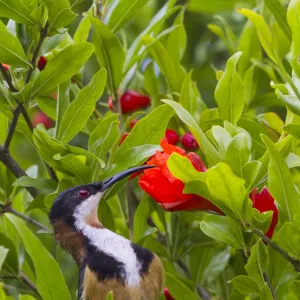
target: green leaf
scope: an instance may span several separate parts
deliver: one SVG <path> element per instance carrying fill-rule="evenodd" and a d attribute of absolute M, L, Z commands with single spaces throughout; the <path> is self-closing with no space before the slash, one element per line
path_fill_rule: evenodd
<path fill-rule="evenodd" d="M 232 171 L 229 166 L 223 163 L 220 163 L 215 167 L 207 170 L 206 175 L 206 180 L 209 191 L 212 197 L 211 202 L 221 209 L 224 213 L 233 218 L 238 219 L 243 222 L 247 219 L 248 197 L 244 185 L 244 180 L 237 177 Z"/>
<path fill-rule="evenodd" d="M 146 232 L 149 227 L 147 221 L 151 212 L 152 205 L 151 201 L 148 197 L 144 197 L 140 203 L 139 204 L 135 212 L 134 217 L 134 226 L 133 237 L 133 241 L 136 242 L 142 239 L 144 236 Z"/>
<path fill-rule="evenodd" d="M 260 293 L 260 291 L 257 282 L 249 276 L 241 275 L 234 278 L 229 282 L 233 284 L 233 285 L 241 294 L 246 295 L 254 295 L 258 296 Z"/>
<path fill-rule="evenodd" d="M 155 109 L 150 113 L 139 121 L 133 128 L 127 137 L 117 150 L 117 156 L 123 152 L 135 146 L 147 144 L 159 144 L 160 140 L 165 136 L 165 131 L 169 122 L 169 121 L 174 114 L 173 110 L 167 105 L 161 105 Z"/>
<path fill-rule="evenodd" d="M 47 8 L 48 10 L 48 15 L 49 31 L 52 29 L 59 29 L 66 26 L 67 25 L 73 21 L 76 16 L 72 11 L 70 7 L 70 4 L 68 0 L 61 0 L 57 1 L 53 0 L 41 0 Z"/>
<path fill-rule="evenodd" d="M 110 291 L 107 295 L 106 300 L 114 300 L 113 291 Z"/>
<path fill-rule="evenodd" d="M 245 243 L 243 237 L 241 226 L 231 218 L 226 216 L 212 215 L 207 215 L 200 223 L 200 227 L 203 232 L 210 237 L 218 241 L 220 241 L 236 249 L 245 249 Z"/>
<path fill-rule="evenodd" d="M 265 283 L 261 290 L 260 295 L 260 299 L 263 300 L 274 300 L 274 298 L 267 283 Z"/>
<path fill-rule="evenodd" d="M 297 297 L 300 293 L 300 282 L 299 280 L 295 280 L 295 281 L 289 283 L 289 290 L 295 294 Z"/>
<path fill-rule="evenodd" d="M 18 39 L 9 32 L 6 30 L 1 30 L 0 33 L 0 63 L 5 63 L 11 65 L 31 66 L 23 49 L 21 44 Z"/>
<path fill-rule="evenodd" d="M 89 84 L 81 90 L 77 96 L 68 107 L 63 116 L 57 137 L 61 141 L 67 143 L 81 130 L 93 112 L 95 108 L 96 103 L 100 98 L 104 90 L 106 82 L 106 73 L 105 69 L 100 69 L 93 77 Z"/>
<path fill-rule="evenodd" d="M 189 194 L 195 194 L 207 199 L 211 199 L 211 195 L 210 194 L 206 183 L 204 180 L 205 180 L 205 176 L 202 177 L 204 177 L 203 180 L 194 181 L 191 181 L 186 184 L 184 189 L 184 193 Z"/>
<path fill-rule="evenodd" d="M 186 124 L 191 132 L 195 138 L 200 147 L 204 153 L 209 163 L 209 165 L 214 165 L 221 161 L 221 157 L 220 155 L 215 148 L 208 139 L 197 123 L 188 111 L 187 111 L 179 104 L 174 101 L 170 100 L 163 100 L 163 102 L 169 105 L 173 108 L 177 115 L 181 120 L 182 122 Z"/>
<path fill-rule="evenodd" d="M 29 25 L 35 25 L 35 23 L 31 16 L 31 13 L 30 8 L 27 4 L 27 3 L 21 0 L 8 1 L 6 0 L 0 0 L 0 15 L 1 17 L 10 18 L 19 23 L 21 23 Z"/>
<path fill-rule="evenodd" d="M 38 105 L 41 110 L 48 116 L 53 120 L 56 120 L 56 101 L 53 100 L 53 98 L 45 96 L 40 96 L 35 99 L 35 101 Z"/>
<path fill-rule="evenodd" d="M 217 143 L 219 147 L 219 152 L 221 156 L 225 159 L 225 156 L 228 146 L 230 143 L 232 139 L 231 135 L 230 134 L 227 130 L 220 126 L 213 126 L 211 131 L 213 136 Z"/>
<path fill-rule="evenodd" d="M 254 183 L 257 176 L 260 168 L 261 166 L 261 162 L 259 161 L 252 161 L 244 165 L 244 166 L 242 170 L 244 181 L 245 179 L 245 186 L 247 190 L 251 190 L 254 186 Z"/>
<path fill-rule="evenodd" d="M 276 63 L 277 60 L 276 55 L 274 52 L 273 45 L 273 40 L 271 31 L 268 25 L 262 16 L 253 11 L 246 9 L 238 9 L 238 12 L 244 15 L 253 23 L 256 28 L 261 44 L 265 51 L 269 57 L 271 59 Z"/>
<path fill-rule="evenodd" d="M 166 273 L 166 285 L 168 288 L 171 295 L 176 298 L 182 300 L 195 300 L 197 299 L 193 292 L 181 281 L 180 281 L 173 276 L 167 272 Z"/>
<path fill-rule="evenodd" d="M 288 220 L 293 223 L 293 218 L 296 213 L 300 211 L 300 205 L 299 196 L 295 188 L 293 181 L 293 177 L 285 162 L 283 157 L 279 153 L 276 149 L 274 145 L 266 136 L 262 136 L 263 141 L 267 147 L 270 155 L 270 161 L 268 171 L 268 175 L 269 177 L 268 182 L 269 190 L 279 207 L 279 212 L 281 220 Z"/>
<path fill-rule="evenodd" d="M 251 152 L 249 148 L 248 147 L 248 140 L 246 134 L 242 133 L 240 133 L 234 137 L 228 147 L 226 153 L 226 159 L 225 159 L 228 164 L 237 176 L 242 178 L 244 177 L 243 168 L 250 160 L 251 158 Z"/>
<path fill-rule="evenodd" d="M 95 53 L 100 66 L 106 69 L 108 78 L 107 84 L 111 93 L 115 93 L 123 77 L 123 67 L 125 59 L 125 53 L 123 48 L 117 36 L 112 33 L 108 27 L 103 24 L 100 20 L 93 17 L 88 18 L 92 24 L 94 28 L 93 39 L 93 43 L 95 46 Z"/>
<path fill-rule="evenodd" d="M 288 124 L 283 127 L 284 131 L 288 132 L 289 133 L 295 137 L 295 138 L 300 139 L 300 124 L 298 123 L 291 123 L 289 124 Z"/>
<path fill-rule="evenodd" d="M 261 289 L 265 282 L 264 279 L 264 274 L 263 274 L 266 270 L 269 260 L 269 256 L 268 251 L 266 247 L 262 241 L 260 239 L 255 245 L 251 247 L 251 253 L 245 268 L 249 276 L 257 282 Z"/>
<path fill-rule="evenodd" d="M 237 52 L 228 60 L 226 65 L 226 69 L 224 73 L 219 81 L 215 90 L 215 98 L 219 108 L 221 118 L 230 122 L 232 122 L 235 126 L 241 116 L 245 105 L 245 98 L 243 81 L 242 80 L 236 69 L 236 66 L 239 58 L 242 54 L 241 52 Z"/>
<path fill-rule="evenodd" d="M 167 161 L 168 170 L 169 169 L 173 176 L 181 180 L 182 182 L 187 183 L 193 181 L 201 180 L 203 174 L 195 169 L 191 162 L 188 158 L 184 157 L 179 154 L 175 152 L 171 154 Z"/>
<path fill-rule="evenodd" d="M 71 82 L 69 81 L 71 80 L 68 80 L 58 86 L 57 90 L 58 90 L 57 94 L 56 113 L 57 119 L 56 117 L 55 132 L 55 138 L 57 138 L 57 135 L 59 131 L 63 117 L 69 105 L 70 101 L 70 94 L 69 96 Z"/>
<path fill-rule="evenodd" d="M 148 0 L 126 0 L 128 1 L 120 0 L 116 0 L 110 6 L 105 19 L 105 22 L 112 32 L 116 32 L 123 28 L 125 24 L 131 20 L 148 2 Z"/>
<path fill-rule="evenodd" d="M 43 300 L 71 299 L 67 286 L 58 264 L 42 243 L 28 228 L 19 218 L 13 215 L 4 215 L 15 228 L 22 240 L 26 251 L 30 257 L 33 263 L 35 270 L 36 279 L 35 283 L 41 296 Z"/>
<path fill-rule="evenodd" d="M 293 95 L 286 95 L 282 93 L 278 90 L 276 90 L 276 94 L 282 101 L 285 106 L 292 112 L 299 116 L 300 116 L 300 102 L 297 96 Z"/>
<path fill-rule="evenodd" d="M 13 183 L 13 186 L 30 187 L 34 187 L 41 191 L 42 193 L 46 195 L 51 193 L 55 191 L 57 187 L 57 182 L 54 181 L 54 180 L 43 178 L 32 178 L 27 176 L 23 176 L 19 178 Z"/>
<path fill-rule="evenodd" d="M 115 231 L 116 229 L 114 217 L 112 212 L 107 202 L 102 199 L 100 202 L 98 209 L 98 216 L 100 221 L 103 225 L 106 228 L 112 231 Z"/>
<path fill-rule="evenodd" d="M 40 72 L 35 81 L 32 88 L 32 96 L 42 95 L 46 94 L 53 89 L 58 85 L 64 82 L 68 79 L 75 75 L 88 59 L 92 54 L 94 50 L 94 46 L 89 43 L 83 43 L 77 44 L 70 45 L 66 47 L 62 50 L 52 59 L 48 62 L 44 70 Z"/>
<path fill-rule="evenodd" d="M 228 11 L 234 9 L 234 7 L 238 1 L 236 0 L 225 0 L 227 1 L 219 0 L 201 1 L 197 0 L 190 0 L 188 3 L 188 10 L 198 13 L 211 14 L 220 13 L 220 11 Z"/>
<path fill-rule="evenodd" d="M 1 246 L 0 247 L 0 269 L 1 271 L 2 266 L 9 251 L 9 250 Z"/>
<path fill-rule="evenodd" d="M 271 11 L 275 18 L 281 29 L 284 33 L 288 40 L 291 42 L 292 38 L 291 30 L 290 29 L 287 22 L 286 18 L 287 14 L 287 10 L 282 4 L 279 0 L 265 0 L 266 5 L 270 11 Z"/>
<path fill-rule="evenodd" d="M 19 270 L 19 265 L 18 256 L 14 242 L 8 237 L 9 233 L 7 231 L 5 236 L 3 233 L 0 233 L 0 235 L 1 245 L 8 250 L 8 252 L 5 258 L 4 268 L 6 269 L 6 263 L 8 266 L 7 270 L 8 269 L 16 274 L 18 274 Z M 1 271 L 1 266 L 0 269 Z"/>
<path fill-rule="evenodd" d="M 300 2 L 297 0 L 291 0 L 288 7 L 287 17 L 287 21 L 291 29 L 292 33 L 292 43 L 291 50 L 292 56 L 291 63 L 293 67 L 293 68 L 298 76 L 300 75 L 299 55 L 300 53 L 300 38 L 299 34 L 300 26 L 299 22 L 300 14 Z"/>
<path fill-rule="evenodd" d="M 161 73 L 165 76 L 171 91 L 176 92 L 180 92 L 181 87 L 183 78 L 182 70 L 180 68 L 179 62 L 175 63 L 170 56 L 167 50 L 161 42 L 149 36 L 144 36 L 142 39 L 144 44 L 148 47 L 148 50 L 153 59 L 156 61 L 160 69 Z"/>
<path fill-rule="evenodd" d="M 87 41 L 89 34 L 91 26 L 91 24 L 89 18 L 90 17 L 84 17 L 81 21 L 79 25 L 76 30 L 75 34 L 74 35 L 74 43 L 82 43 Z"/>
<path fill-rule="evenodd" d="M 182 85 L 180 93 L 180 99 L 179 101 L 186 110 L 194 117 L 197 122 L 199 122 L 201 113 L 203 111 L 207 108 L 201 97 L 201 96 L 195 84 L 192 80 L 192 72 L 189 72 L 185 77 L 185 78 Z"/>

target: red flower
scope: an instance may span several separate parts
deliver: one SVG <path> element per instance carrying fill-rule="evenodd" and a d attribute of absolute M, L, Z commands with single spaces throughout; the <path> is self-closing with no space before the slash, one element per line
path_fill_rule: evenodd
<path fill-rule="evenodd" d="M 183 137 L 182 136 L 181 143 L 186 150 L 191 150 L 189 151 L 196 150 L 200 147 L 199 146 L 197 142 L 192 134 L 193 133 L 188 132 Z"/>
<path fill-rule="evenodd" d="M 165 134 L 165 138 L 169 144 L 175 145 L 179 142 L 179 138 L 180 138 L 176 131 L 169 129 L 167 129 Z"/>
<path fill-rule="evenodd" d="M 129 133 L 127 132 L 125 132 L 122 136 L 120 140 L 119 145 L 121 145 L 127 137 Z"/>
<path fill-rule="evenodd" d="M 10 66 L 8 64 L 4 64 L 4 62 L 2 65 L 5 70 L 8 71 L 10 70 Z"/>
<path fill-rule="evenodd" d="M 192 163 L 195 169 L 202 173 L 207 169 L 197 154 L 193 153 L 186 154 L 184 150 L 178 147 L 169 144 L 166 139 L 162 139 L 160 144 L 164 152 L 157 151 L 155 155 L 147 161 L 146 165 L 156 165 L 157 167 L 145 170 L 139 180 L 139 186 L 166 210 L 170 211 L 185 210 L 201 210 L 214 211 L 219 213 L 223 213 L 219 209 L 203 197 L 193 194 L 183 194 L 184 187 L 184 183 L 172 175 L 167 166 L 167 161 L 171 154 L 175 152 L 189 159 Z"/>
<path fill-rule="evenodd" d="M 45 66 L 46 68 L 47 61 L 45 57 L 44 56 L 40 56 L 39 60 L 38 61 L 37 67 L 40 71 L 44 70 Z"/>
<path fill-rule="evenodd" d="M 251 199 L 253 203 L 253 207 L 255 208 L 262 213 L 263 212 L 269 211 L 273 211 L 272 221 L 268 230 L 265 234 L 267 237 L 272 238 L 273 233 L 278 221 L 278 210 L 275 204 L 274 199 L 267 189 L 267 187 L 264 187 L 262 191 L 258 194 L 256 189 L 253 190 L 250 195 L 250 199 Z"/>
<path fill-rule="evenodd" d="M 34 127 L 36 127 L 38 124 L 43 123 L 46 129 L 48 129 L 52 127 L 53 125 L 53 121 L 45 114 L 41 111 L 38 111 L 33 115 L 32 120 L 31 120 Z"/>
<path fill-rule="evenodd" d="M 175 298 L 173 298 L 171 294 L 170 294 L 168 289 L 166 286 L 164 289 L 164 295 L 166 300 L 175 300 Z"/>
<path fill-rule="evenodd" d="M 150 105 L 151 101 L 149 97 L 140 94 L 133 90 L 128 90 L 121 96 L 120 100 L 122 112 L 123 114 L 130 113 L 135 111 L 146 107 Z M 113 102 L 110 96 L 108 100 L 108 105 L 111 111 L 112 110 L 113 112 Z"/>

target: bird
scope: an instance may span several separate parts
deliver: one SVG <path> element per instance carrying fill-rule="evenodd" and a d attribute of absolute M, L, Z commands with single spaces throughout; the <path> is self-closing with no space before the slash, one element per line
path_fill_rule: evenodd
<path fill-rule="evenodd" d="M 54 230 L 55 239 L 65 251 L 71 254 L 79 268 L 79 274 L 77 296 L 77 300 L 105 300 L 108 294 L 112 291 L 114 300 L 157 300 L 163 292 L 165 277 L 163 265 L 158 256 L 149 250 L 140 246 L 104 227 L 98 219 L 97 214 L 98 206 L 106 191 L 116 183 L 130 175 L 151 167 L 152 166 L 140 166 L 119 173 L 102 181 L 73 187 L 60 193 L 53 203 L 49 213 L 49 218 Z"/>

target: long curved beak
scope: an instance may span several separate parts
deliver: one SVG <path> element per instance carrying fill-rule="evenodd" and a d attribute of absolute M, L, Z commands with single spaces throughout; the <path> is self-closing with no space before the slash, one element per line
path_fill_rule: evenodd
<path fill-rule="evenodd" d="M 119 181 L 133 174 L 143 170 L 148 169 L 155 167 L 155 166 L 148 165 L 146 166 L 141 166 L 129 169 L 112 176 L 112 177 L 109 178 L 104 180 L 102 183 L 102 192 L 103 192 Z"/>

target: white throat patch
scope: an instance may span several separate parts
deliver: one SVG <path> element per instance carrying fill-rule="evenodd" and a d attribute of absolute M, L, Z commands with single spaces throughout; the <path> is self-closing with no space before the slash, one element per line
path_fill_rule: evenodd
<path fill-rule="evenodd" d="M 107 229 L 93 227 L 85 221 L 93 214 L 96 214 L 97 218 L 97 208 L 103 193 L 97 193 L 79 205 L 75 211 L 75 227 L 82 232 L 96 248 L 108 255 L 112 256 L 116 260 L 124 265 L 125 269 L 125 274 L 123 274 L 125 281 L 130 287 L 139 286 L 141 278 L 139 273 L 141 266 L 133 249 L 130 241 L 119 235 Z M 93 219 L 96 216 L 92 215 Z"/>

